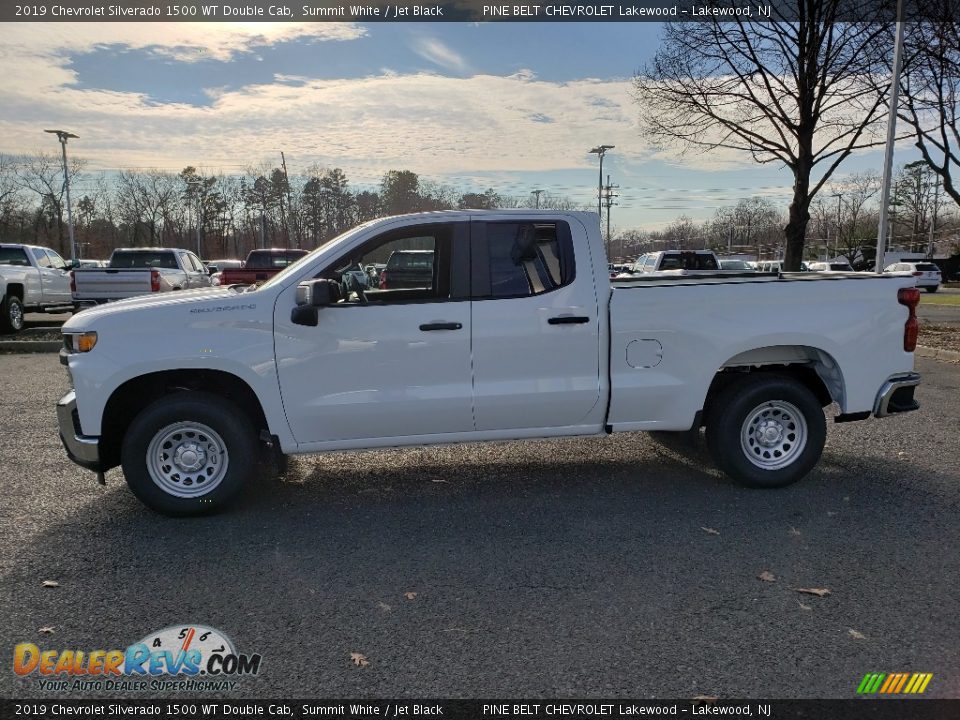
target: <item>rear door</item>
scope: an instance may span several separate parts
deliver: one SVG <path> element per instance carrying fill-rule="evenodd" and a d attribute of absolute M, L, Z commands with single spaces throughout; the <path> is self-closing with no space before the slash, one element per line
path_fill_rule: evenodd
<path fill-rule="evenodd" d="M 508 221 L 474 221 L 471 233 L 474 412 L 477 431 L 573 427 L 596 421 L 591 413 L 600 403 L 600 329 L 598 301 L 591 261 L 586 249 L 586 234 L 580 225 L 582 254 L 575 254 L 571 225 L 560 220 L 540 223 Z"/>

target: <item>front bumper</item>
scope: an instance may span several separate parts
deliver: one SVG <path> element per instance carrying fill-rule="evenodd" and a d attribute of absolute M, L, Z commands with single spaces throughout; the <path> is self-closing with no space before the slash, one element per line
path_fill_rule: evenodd
<path fill-rule="evenodd" d="M 102 470 L 99 449 L 99 438 L 81 434 L 78 416 L 75 391 L 71 390 L 57 402 L 57 413 L 60 438 L 70 459 L 77 464 L 85 468 L 98 472 Z"/>
<path fill-rule="evenodd" d="M 879 418 L 894 414 L 913 411 L 919 409 L 919 404 L 914 398 L 914 391 L 921 379 L 919 373 L 911 372 L 892 376 L 885 382 L 878 393 L 874 407 L 874 415 Z"/>

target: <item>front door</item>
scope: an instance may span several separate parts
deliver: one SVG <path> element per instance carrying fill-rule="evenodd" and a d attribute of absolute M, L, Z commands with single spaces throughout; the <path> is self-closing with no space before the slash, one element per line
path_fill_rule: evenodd
<path fill-rule="evenodd" d="M 468 284 L 469 222 L 425 224 L 386 232 L 331 263 L 319 276 L 340 282 L 342 298 L 337 304 L 319 309 L 318 326 L 310 327 L 290 323 L 295 288 L 287 288 L 277 300 L 275 312 L 276 355 L 283 405 L 293 436 L 301 444 L 438 435 L 473 431 L 470 340 L 471 324 Z M 375 277 L 368 268 L 383 264 L 389 269 Z M 391 280 L 389 268 L 405 268 Z"/>
<path fill-rule="evenodd" d="M 71 303 L 70 278 L 64 260 L 54 251 L 43 248 L 34 248 L 33 251 L 39 271 L 42 291 L 42 303 L 46 305 L 67 304 Z"/>

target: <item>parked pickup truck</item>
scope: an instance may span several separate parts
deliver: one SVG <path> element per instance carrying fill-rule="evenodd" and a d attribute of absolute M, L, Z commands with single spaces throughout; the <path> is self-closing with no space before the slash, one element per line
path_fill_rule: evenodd
<path fill-rule="evenodd" d="M 2 243 L 0 247 L 0 333 L 17 333 L 24 327 L 24 312 L 66 310 L 71 310 L 70 279 L 66 270 L 66 264 L 59 254 L 48 248 L 28 245 Z"/>
<path fill-rule="evenodd" d="M 647 253 L 639 257 L 625 273 L 618 275 L 615 279 L 628 277 L 632 274 L 691 275 L 715 274 L 719 272 L 731 272 L 723 269 L 719 260 L 713 251 L 707 250 L 668 250 Z M 741 268 L 731 270 L 735 272 L 744 272 L 745 270 Z"/>
<path fill-rule="evenodd" d="M 209 274 L 198 257 L 190 251 L 173 248 L 122 248 L 113 251 L 106 268 L 78 268 L 71 272 L 71 287 L 73 303 L 77 308 L 141 295 L 206 287 L 210 285 Z"/>
<path fill-rule="evenodd" d="M 63 325 L 63 354 L 74 387 L 56 405 L 61 436 L 70 459 L 99 473 L 120 464 L 130 489 L 149 507 L 174 516 L 201 513 L 221 508 L 253 477 L 264 445 L 284 454 L 494 440 L 592 435 L 630 431 L 688 432 L 705 426 L 707 446 L 720 469 L 747 486 L 780 487 L 799 480 L 817 464 L 827 435 L 824 408 L 836 402 L 839 423 L 916 410 L 914 391 L 921 379 L 913 370 L 919 293 L 912 276 L 802 273 L 650 277 L 610 281 L 597 217 L 594 213 L 496 210 L 417 214 L 376 220 L 348 231 L 254 289 L 216 288 L 177 296 L 136 298 L 84 311 Z M 419 287 L 383 289 L 343 281 L 344 272 L 410 248 L 434 250 L 431 274 Z"/>
<path fill-rule="evenodd" d="M 267 249 L 252 250 L 248 255 L 246 260 L 240 268 L 225 267 L 220 270 L 219 285 L 224 286 L 238 284 L 252 285 L 267 280 L 280 272 L 288 266 L 309 254 L 305 250 L 295 249 L 271 248 Z"/>

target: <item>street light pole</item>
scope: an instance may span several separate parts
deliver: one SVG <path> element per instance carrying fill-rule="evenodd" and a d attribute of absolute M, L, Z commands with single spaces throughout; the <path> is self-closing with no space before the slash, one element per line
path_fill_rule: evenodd
<path fill-rule="evenodd" d="M 545 191 L 541 189 L 536 189 L 530 192 L 535 195 L 535 208 L 539 210 L 540 204 L 539 206 L 540 200 L 540 195 Z"/>
<path fill-rule="evenodd" d="M 607 150 L 613 149 L 616 146 L 610 145 L 598 145 L 590 150 L 589 153 L 598 155 L 599 161 L 598 192 L 598 201 L 597 205 L 598 211 L 598 219 L 602 217 L 603 184 L 603 161 Z M 609 255 L 609 247 L 608 252 Z"/>
<path fill-rule="evenodd" d="M 69 138 L 78 138 L 79 136 L 64 130 L 44 130 L 45 133 L 56 134 L 62 147 L 62 156 L 65 190 L 67 202 L 68 230 L 71 249 L 71 263 L 75 264 L 78 254 L 74 234 L 74 229 L 72 217 L 72 209 L 70 193 L 69 176 L 66 151 L 67 142 Z"/>
<path fill-rule="evenodd" d="M 832 193 L 838 200 L 837 226 L 836 243 L 836 251 L 835 256 L 839 256 L 839 244 L 841 232 L 842 221 L 841 217 L 842 207 L 842 201 L 843 193 Z"/>
<path fill-rule="evenodd" d="M 887 134 L 883 171 L 880 204 L 880 212 L 876 250 L 875 273 L 883 273 L 887 241 L 889 202 L 898 106 L 902 48 L 904 35 L 903 18 L 903 0 L 898 0 L 897 7 L 897 19 L 891 84 Z"/>

